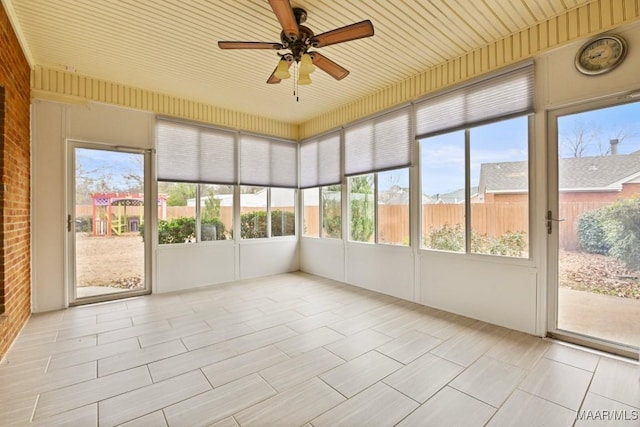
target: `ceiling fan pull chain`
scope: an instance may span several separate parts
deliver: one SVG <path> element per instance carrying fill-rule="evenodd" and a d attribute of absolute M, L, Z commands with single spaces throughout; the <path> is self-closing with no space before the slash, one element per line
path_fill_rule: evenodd
<path fill-rule="evenodd" d="M 299 73 L 298 63 L 296 60 L 294 63 L 294 96 L 296 96 L 296 102 L 299 102 L 299 83 L 298 85 Z"/>

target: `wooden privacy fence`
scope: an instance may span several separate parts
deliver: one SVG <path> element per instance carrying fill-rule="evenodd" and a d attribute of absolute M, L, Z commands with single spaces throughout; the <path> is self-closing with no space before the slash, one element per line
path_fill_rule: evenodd
<path fill-rule="evenodd" d="M 497 237 L 509 231 L 528 231 L 528 203 L 473 203 L 471 207 L 471 218 L 472 228 L 475 232 L 493 237 Z M 585 212 L 596 210 L 611 204 L 611 202 L 560 202 L 558 218 L 565 220 L 559 223 L 559 244 L 561 248 L 568 250 L 578 249 L 578 240 L 576 230 L 577 219 Z M 379 241 L 396 242 L 409 241 L 409 205 L 380 205 L 378 213 Z M 422 208 L 422 225 L 423 235 L 428 235 L 430 231 L 447 225 L 451 226 L 464 223 L 464 204 L 424 204 Z M 304 206 L 304 234 L 317 236 L 319 231 L 319 211 L 317 206 Z M 195 207 L 179 206 L 166 207 L 166 218 L 193 217 L 195 213 Z M 221 209 L 221 218 L 224 224 L 232 224 L 233 212 L 232 207 L 224 206 Z M 76 216 L 91 216 L 91 206 L 76 206 Z M 132 206 L 127 209 L 128 216 L 139 215 L 139 207 Z M 264 209 L 246 207 L 241 209 L 241 213 Z M 158 218 L 162 217 L 161 208 L 158 208 Z M 293 211 L 292 207 L 278 209 Z"/>

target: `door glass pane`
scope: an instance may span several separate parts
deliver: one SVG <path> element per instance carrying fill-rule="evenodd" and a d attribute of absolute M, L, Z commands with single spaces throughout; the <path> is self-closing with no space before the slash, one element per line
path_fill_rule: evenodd
<path fill-rule="evenodd" d="M 640 275 L 640 173 L 640 102 L 558 117 L 558 157 L 559 180 L 558 186 L 559 216 L 563 221 L 559 223 L 558 329 L 569 331 L 608 341 L 640 347 Z"/>
<path fill-rule="evenodd" d="M 75 282 L 77 298 L 80 298 L 145 289 L 145 245 L 143 240 L 144 220 L 144 154 L 119 152 L 85 148 L 75 148 L 75 258 Z"/>

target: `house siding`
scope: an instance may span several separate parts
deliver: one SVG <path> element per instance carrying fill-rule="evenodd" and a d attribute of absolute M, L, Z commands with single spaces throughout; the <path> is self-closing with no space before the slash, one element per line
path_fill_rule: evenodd
<path fill-rule="evenodd" d="M 0 156 L 0 169 L 2 177 L 2 190 L 0 194 L 0 220 L 2 224 L 0 231 L 0 239 L 2 243 L 0 250 L 0 360 L 31 314 L 30 225 L 30 67 L 10 23 L 4 7 L 0 7 L 0 84 L 4 89 L 4 122 L 2 127 L 2 156 Z"/>

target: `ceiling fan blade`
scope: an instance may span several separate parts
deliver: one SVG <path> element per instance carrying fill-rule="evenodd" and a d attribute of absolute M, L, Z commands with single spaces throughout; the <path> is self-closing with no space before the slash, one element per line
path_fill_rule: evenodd
<path fill-rule="evenodd" d="M 280 43 L 270 42 L 255 42 L 233 41 L 219 41 L 217 46 L 221 49 L 268 49 L 277 50 L 282 49 L 282 45 Z"/>
<path fill-rule="evenodd" d="M 290 41 L 294 41 L 298 39 L 299 35 L 299 28 L 292 8 L 289 0 L 269 0 L 270 5 L 280 24 L 285 34 Z"/>
<path fill-rule="evenodd" d="M 366 21 L 359 22 L 323 33 L 316 36 L 311 39 L 311 45 L 316 48 L 358 39 L 373 36 L 374 34 L 374 30 L 373 25 L 370 20 L 364 20 Z"/>
<path fill-rule="evenodd" d="M 348 70 L 321 54 L 317 52 L 310 52 L 312 59 L 313 64 L 327 73 L 333 77 L 337 80 L 341 80 L 349 74 Z"/>

